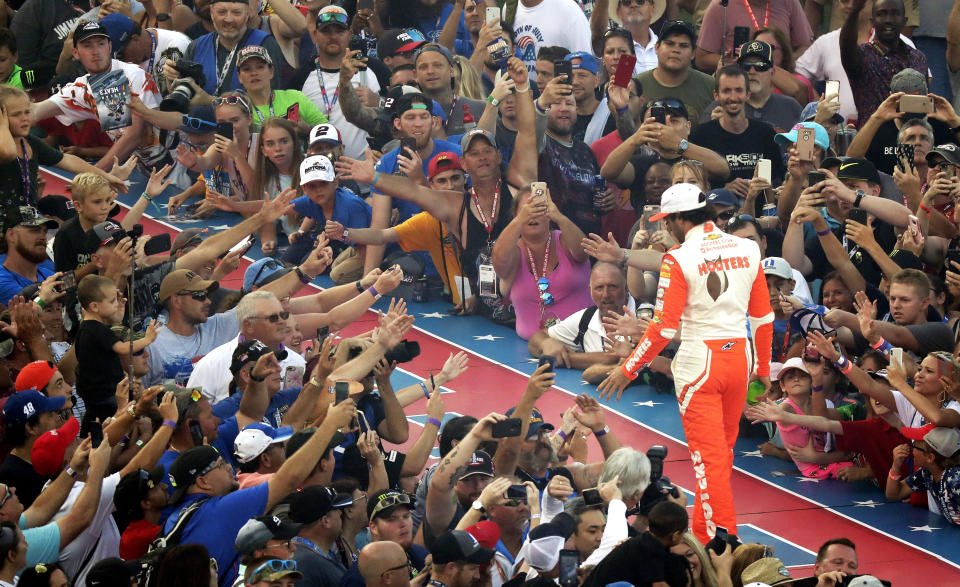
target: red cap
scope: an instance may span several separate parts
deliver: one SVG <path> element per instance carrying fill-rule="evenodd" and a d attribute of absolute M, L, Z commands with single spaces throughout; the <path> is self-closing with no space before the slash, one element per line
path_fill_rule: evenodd
<path fill-rule="evenodd" d="M 501 532 L 496 523 L 487 520 L 476 523 L 465 530 L 472 535 L 483 548 L 494 549 L 500 540 Z"/>
<path fill-rule="evenodd" d="M 64 458 L 67 447 L 75 440 L 79 433 L 80 423 L 75 417 L 71 417 L 65 424 L 58 429 L 49 431 L 41 435 L 35 442 L 31 451 L 31 458 L 34 470 L 41 475 L 52 478 L 58 475 L 63 467 Z"/>
<path fill-rule="evenodd" d="M 904 427 L 901 430 L 901 434 L 908 439 L 913 440 L 924 440 L 924 436 L 936 427 L 932 422 L 921 427 L 916 428 Z"/>
<path fill-rule="evenodd" d="M 19 373 L 15 382 L 15 390 L 18 392 L 30 389 L 34 389 L 41 391 L 46 387 L 57 368 L 52 362 L 39 360 L 32 362 L 25 366 Z"/>
<path fill-rule="evenodd" d="M 442 152 L 437 154 L 429 161 L 428 168 L 428 179 L 433 179 L 438 173 L 454 169 L 459 170 L 463 170 L 459 156 L 451 152 Z"/>

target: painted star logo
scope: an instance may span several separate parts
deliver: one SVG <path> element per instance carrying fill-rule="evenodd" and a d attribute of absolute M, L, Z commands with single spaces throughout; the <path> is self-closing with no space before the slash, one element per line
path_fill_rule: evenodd
<path fill-rule="evenodd" d="M 504 338 L 500 336 L 494 336 L 490 334 L 486 335 L 478 336 L 473 336 L 475 341 L 493 341 Z"/>
<path fill-rule="evenodd" d="M 912 532 L 924 532 L 931 533 L 935 530 L 942 529 L 938 527 L 932 527 L 928 525 L 923 526 L 914 527 L 912 526 L 908 526 Z"/>

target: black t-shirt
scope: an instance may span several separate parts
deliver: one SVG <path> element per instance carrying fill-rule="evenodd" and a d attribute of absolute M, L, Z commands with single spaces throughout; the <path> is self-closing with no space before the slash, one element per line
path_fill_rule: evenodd
<path fill-rule="evenodd" d="M 27 205 L 35 206 L 38 198 L 37 187 L 39 165 L 54 166 L 60 163 L 63 157 L 62 152 L 49 146 L 38 138 L 28 135 L 25 139 L 32 151 L 32 155 L 27 162 L 28 166 L 29 191 L 26 191 L 22 177 L 24 160 L 16 159 L 0 166 L 0 205 L 4 208 Z"/>
<path fill-rule="evenodd" d="M 764 158 L 771 160 L 773 185 L 779 185 L 782 181 L 785 170 L 781 151 L 774 140 L 776 134 L 772 126 L 762 121 L 749 120 L 746 130 L 739 134 L 731 133 L 723 129 L 718 119 L 696 126 L 690 135 L 689 142 L 708 148 L 726 158 L 730 171 L 728 181 L 735 178 L 752 179 L 758 160 Z M 716 182 L 714 187 L 720 187 L 726 182 Z"/>
<path fill-rule="evenodd" d="M 594 114 L 585 115 L 579 114 L 572 130 L 572 135 L 575 141 L 584 141 L 587 129 L 590 123 L 593 118 Z M 602 137 L 616 130 L 616 118 L 610 114 L 605 123 L 604 128 L 600 136 Z M 600 104 L 598 108 L 602 107 L 606 109 L 606 105 Z"/>
<path fill-rule="evenodd" d="M 636 587 L 650 586 L 657 582 L 665 582 L 672 587 L 684 587 L 690 582 L 689 567 L 685 557 L 673 553 L 649 533 L 649 532 L 625 541 L 609 553 L 597 566 L 584 582 L 583 587 L 602 587 L 614 582 L 625 581 Z"/>
<path fill-rule="evenodd" d="M 600 217 L 593 207 L 594 177 L 599 174 L 600 167 L 592 150 L 584 142 L 563 143 L 547 135 L 538 162 L 538 177 L 550 187 L 551 197 L 561 213 L 579 227 L 585 234 L 600 233 Z"/>
<path fill-rule="evenodd" d="M 621 187 L 630 188 L 631 200 L 631 204 L 639 215 L 642 208 L 647 202 L 645 191 L 646 184 L 645 179 L 646 174 L 655 163 L 663 161 L 671 166 L 683 158 L 669 159 L 664 159 L 658 152 L 646 145 L 642 145 L 635 152 L 629 161 L 634 170 L 634 180 L 630 185 Z"/>
<path fill-rule="evenodd" d="M 89 262 L 91 255 L 84 250 L 84 230 L 80 224 L 79 217 L 75 216 L 63 223 L 56 234 L 53 246 L 55 269 L 60 272 L 74 270 Z"/>
<path fill-rule="evenodd" d="M 112 347 L 119 339 L 108 326 L 101 322 L 93 320 L 82 320 L 76 337 L 75 346 L 78 363 L 77 374 L 77 392 L 86 403 L 101 403 L 114 397 L 117 384 L 123 379 L 124 374 L 119 356 L 114 352 Z"/>
<path fill-rule="evenodd" d="M 879 171 L 892 175 L 897 162 L 896 149 L 899 130 L 894 121 L 888 121 L 880 125 L 866 152 L 865 157 L 872 162 Z M 947 124 L 939 120 L 927 118 L 934 132 L 934 145 L 939 145 L 945 143 L 956 143 L 957 139 Z"/>
<path fill-rule="evenodd" d="M 9 454 L 0 466 L 0 482 L 16 488 L 17 497 L 24 508 L 29 508 L 41 492 L 49 478 L 36 473 L 31 464 L 13 454 Z"/>
<path fill-rule="evenodd" d="M 183 31 L 185 35 L 189 37 L 192 41 L 210 32 L 204 26 L 203 22 L 198 21 Z"/>
<path fill-rule="evenodd" d="M 842 227 L 832 230 L 838 239 L 844 244 L 851 260 L 868 283 L 879 283 L 882 276 L 882 272 L 871 256 L 866 252 L 860 249 L 858 245 L 845 238 Z M 813 236 L 806 241 L 804 246 L 806 255 L 811 261 L 814 271 L 808 276 L 808 280 L 820 279 L 833 268 L 828 261 L 817 236 Z M 896 243 L 896 236 L 892 226 L 879 220 L 874 220 L 873 226 L 875 239 L 884 252 L 894 250 Z"/>

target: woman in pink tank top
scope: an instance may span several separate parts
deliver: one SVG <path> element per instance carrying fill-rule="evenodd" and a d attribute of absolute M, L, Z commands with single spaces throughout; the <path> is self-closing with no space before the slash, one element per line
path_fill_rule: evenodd
<path fill-rule="evenodd" d="M 560 212 L 547 193 L 531 196 L 529 191 L 514 199 L 513 219 L 500 235 L 493 249 L 493 263 L 503 294 L 513 302 L 516 315 L 516 332 L 524 339 L 528 339 L 538 330 L 592 305 L 589 288 L 590 265 L 579 241 L 584 237 L 582 231 Z M 551 229 L 554 223 L 559 230 Z"/>

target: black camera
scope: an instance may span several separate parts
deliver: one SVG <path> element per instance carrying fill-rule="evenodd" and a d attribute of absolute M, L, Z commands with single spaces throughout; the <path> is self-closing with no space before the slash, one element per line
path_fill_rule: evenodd
<path fill-rule="evenodd" d="M 419 355 L 421 351 L 419 344 L 415 341 L 403 340 L 384 354 L 384 358 L 389 362 L 403 363 L 411 361 Z"/>
<path fill-rule="evenodd" d="M 679 490 L 674 486 L 669 478 L 663 475 L 663 464 L 668 452 L 666 447 L 661 445 L 651 445 L 646 454 L 650 462 L 651 469 L 650 476 L 650 483 L 642 495 L 637 507 L 639 513 L 646 517 L 652 508 L 659 503 L 668 499 L 668 496 L 679 497 Z"/>
<path fill-rule="evenodd" d="M 194 88 L 186 81 L 190 80 L 202 87 L 206 82 L 202 66 L 198 63 L 180 58 L 173 66 L 181 76 L 172 85 L 172 90 L 169 95 L 162 100 L 158 108 L 162 111 L 174 111 L 186 114 L 189 110 L 189 105 L 195 94 Z"/>

